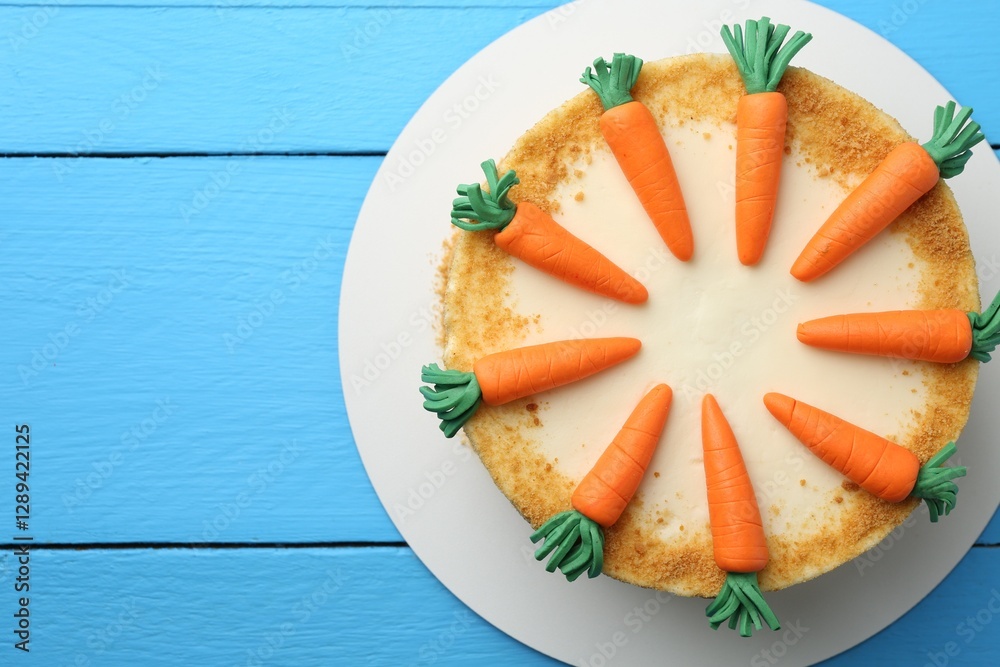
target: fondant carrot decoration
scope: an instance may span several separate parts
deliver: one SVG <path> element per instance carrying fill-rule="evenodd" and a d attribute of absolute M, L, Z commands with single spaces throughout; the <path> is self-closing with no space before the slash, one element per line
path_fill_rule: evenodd
<path fill-rule="evenodd" d="M 425 398 L 424 409 L 437 413 L 441 420 L 440 427 L 447 437 L 452 437 L 475 412 L 482 401 L 494 407 L 585 378 L 634 356 L 640 350 L 641 342 L 635 338 L 615 337 L 580 340 L 560 341 L 508 350 L 484 356 L 474 363 L 472 372 L 440 369 L 435 363 L 422 367 L 422 382 L 434 385 L 420 387 L 420 392 Z"/>
<path fill-rule="evenodd" d="M 643 61 L 637 57 L 615 52 L 610 67 L 602 57 L 593 61 L 594 71 L 588 66 L 580 80 L 595 90 L 605 109 L 600 120 L 601 131 L 623 172 L 660 235 L 672 253 L 683 262 L 689 260 L 693 253 L 693 238 L 685 203 L 670 155 L 655 119 L 643 103 L 632 98 L 631 91 L 639 75 Z"/>
<path fill-rule="evenodd" d="M 706 394 L 702 404 L 702 437 L 714 557 L 718 566 L 727 573 L 726 580 L 719 594 L 706 610 L 712 628 L 716 629 L 727 620 L 730 628 L 738 628 L 740 635 L 746 637 L 752 635 L 751 624 L 759 631 L 763 620 L 773 630 L 780 629 L 780 623 L 765 601 L 759 588 L 757 573 L 768 564 L 769 554 L 756 497 L 735 436 L 714 396 Z"/>
<path fill-rule="evenodd" d="M 945 107 L 936 107 L 932 140 L 922 145 L 912 142 L 903 143 L 894 148 L 879 165 L 837 208 L 807 244 L 791 269 L 791 274 L 801 281 L 811 281 L 830 271 L 886 227 L 923 195 L 932 189 L 941 178 L 950 178 L 961 173 L 972 154 L 969 149 L 984 139 L 978 123 L 969 121 L 973 110 L 967 106 L 956 115 L 956 102 L 949 102 Z"/>
<path fill-rule="evenodd" d="M 910 496 L 921 498 L 927 502 L 932 523 L 942 514 L 948 515 L 956 503 L 957 486 L 952 480 L 966 475 L 966 467 L 942 467 L 943 463 L 958 450 L 951 441 L 923 466 L 912 452 L 888 440 L 819 409 L 778 393 L 767 393 L 763 400 L 770 413 L 816 455 L 866 491 L 888 502 L 899 502 Z"/>
<path fill-rule="evenodd" d="M 534 555 L 538 561 L 552 554 L 546 566 L 546 571 L 553 572 L 558 568 L 571 582 L 585 572 L 592 578 L 601 573 L 603 562 L 604 528 L 610 527 L 618 520 L 639 486 L 659 441 L 670 409 L 672 394 L 670 387 L 661 383 L 647 393 L 633 411 L 617 435 L 573 493 L 571 509 L 553 516 L 530 536 L 532 543 L 545 540 Z"/>
<path fill-rule="evenodd" d="M 459 197 L 453 201 L 452 223 L 466 231 L 495 230 L 494 241 L 497 246 L 530 265 L 568 283 L 600 295 L 635 304 L 646 302 L 648 295 L 646 288 L 594 248 L 573 235 L 531 202 L 512 203 L 507 196 L 508 190 L 520 181 L 512 169 L 499 178 L 495 163 L 492 159 L 482 163 L 490 191 L 484 194 L 479 183 L 457 186 Z"/>
<path fill-rule="evenodd" d="M 760 261 L 768 239 L 776 206 L 785 140 L 787 117 L 787 101 L 776 89 L 792 57 L 813 37 L 799 30 L 782 48 L 782 43 L 790 29 L 787 25 L 771 25 L 768 16 L 759 20 L 746 22 L 745 42 L 739 23 L 734 26 L 735 35 L 727 25 L 723 26 L 722 37 L 737 66 L 748 94 L 740 98 L 737 109 L 736 204 L 735 212 L 738 257 L 743 265 L 754 265 Z"/>
<path fill-rule="evenodd" d="M 944 363 L 955 363 L 971 357 L 986 363 L 1000 340 L 1000 293 L 982 314 L 954 309 L 897 311 L 845 314 L 808 321 L 798 326 L 797 337 L 801 342 L 816 347 L 840 351 Z"/>

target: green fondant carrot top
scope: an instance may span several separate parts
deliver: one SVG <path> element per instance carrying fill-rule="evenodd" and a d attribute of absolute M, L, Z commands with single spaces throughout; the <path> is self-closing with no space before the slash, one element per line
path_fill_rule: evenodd
<path fill-rule="evenodd" d="M 747 20 L 745 34 L 738 23 L 732 28 L 723 25 L 722 37 L 735 62 L 747 92 L 737 103 L 737 135 L 735 220 L 738 258 L 743 265 L 751 266 L 761 261 L 770 233 L 777 203 L 788 115 L 787 102 L 783 94 L 776 91 L 792 57 L 812 39 L 810 34 L 798 31 L 782 46 L 790 28 L 786 25 L 772 25 L 768 16 L 755 21 Z"/>
<path fill-rule="evenodd" d="M 508 198 L 509 189 L 520 182 L 512 169 L 499 176 L 495 162 L 491 159 L 482 163 L 489 190 L 485 193 L 479 183 L 458 185 L 457 191 L 460 196 L 454 200 L 451 215 L 452 224 L 466 231 L 495 230 L 493 238 L 496 245 L 511 255 L 560 280 L 591 292 L 632 304 L 644 303 L 648 298 L 648 292 L 642 284 L 590 245 L 573 235 L 538 206 L 524 201 L 516 204 Z"/>
<path fill-rule="evenodd" d="M 807 244 L 793 265 L 791 272 L 798 280 L 811 281 L 830 271 L 882 231 L 922 196 L 931 191 L 941 178 L 949 178 L 960 174 L 972 154 L 970 149 L 984 138 L 978 123 L 971 121 L 972 108 L 957 110 L 956 102 L 950 101 L 944 106 L 937 106 L 934 115 L 934 131 L 931 140 L 922 145 L 910 141 L 899 144 L 882 160 L 876 168 L 835 210 Z"/>
<path fill-rule="evenodd" d="M 605 139 L 633 190 L 663 240 L 674 255 L 683 262 L 692 258 L 694 248 L 692 231 L 681 189 L 666 144 L 655 119 L 647 107 L 631 95 L 644 63 L 640 58 L 623 53 L 614 53 L 610 67 L 602 56 L 593 61 L 593 71 L 587 66 L 580 80 L 591 87 L 598 96 L 605 110 L 600 119 L 600 128 Z"/>

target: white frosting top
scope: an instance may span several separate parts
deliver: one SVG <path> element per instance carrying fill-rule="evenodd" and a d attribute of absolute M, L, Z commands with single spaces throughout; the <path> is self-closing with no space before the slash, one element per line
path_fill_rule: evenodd
<path fill-rule="evenodd" d="M 643 349 L 635 358 L 593 378 L 543 394 L 539 414 L 543 426 L 527 434 L 560 471 L 579 480 L 601 454 L 645 391 L 661 381 L 673 388 L 674 399 L 664 436 L 637 496 L 664 539 L 679 540 L 707 531 L 708 519 L 700 428 L 701 400 L 706 392 L 715 394 L 740 443 L 768 533 L 800 538 L 822 529 L 824 514 L 834 511 L 844 478 L 811 454 L 768 413 L 761 399 L 769 390 L 788 394 L 892 439 L 906 435 L 927 398 L 918 363 L 821 351 L 797 342 L 796 324 L 829 314 L 914 308 L 921 268 L 901 233 L 883 233 L 835 270 L 812 284 L 799 283 L 788 271 L 802 247 L 847 193 L 833 179 L 821 178 L 793 152 L 785 157 L 778 205 L 767 249 L 759 265 L 745 268 L 736 257 L 734 219 L 735 125 L 690 122 L 667 129 L 667 140 L 686 201 L 695 239 L 694 258 L 685 264 L 672 256 L 643 210 L 610 152 L 601 148 L 569 169 L 574 176 L 556 192 L 562 208 L 553 217 L 639 279 L 649 290 L 649 302 L 637 307 L 586 293 L 515 261 L 510 300 L 519 313 L 540 316 L 539 325 L 522 344 L 583 337 L 630 336 L 642 339 Z"/>

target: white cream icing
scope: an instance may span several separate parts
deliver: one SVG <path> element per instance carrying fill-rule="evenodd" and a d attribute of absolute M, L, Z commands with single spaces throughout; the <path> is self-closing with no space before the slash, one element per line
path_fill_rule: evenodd
<path fill-rule="evenodd" d="M 754 485 L 767 533 L 801 539 L 822 529 L 844 479 L 805 449 L 766 410 L 761 399 L 766 392 L 778 391 L 812 404 L 889 438 L 902 438 L 914 425 L 927 397 L 918 363 L 821 351 L 798 343 L 795 332 L 799 322 L 836 313 L 915 308 L 921 269 L 902 233 L 883 233 L 830 274 L 810 284 L 799 283 L 788 271 L 804 244 L 847 193 L 832 178 L 819 178 L 794 150 L 784 160 L 779 199 L 768 245 L 761 262 L 752 268 L 741 265 L 736 255 L 734 211 L 735 125 L 690 121 L 665 131 L 694 231 L 695 256 L 684 264 L 671 255 L 639 203 L 610 152 L 602 147 L 570 167 L 571 178 L 555 192 L 562 208 L 553 216 L 572 232 L 601 251 L 648 287 L 650 300 L 641 307 L 620 303 L 575 289 L 515 260 L 510 299 L 518 313 L 540 316 L 538 327 L 527 335 L 524 345 L 568 338 L 630 336 L 642 339 L 643 349 L 634 359 L 590 379 L 540 395 L 542 427 L 529 433 L 539 451 L 569 477 L 580 480 L 608 444 L 645 391 L 661 381 L 670 385 L 675 394 L 665 433 L 637 496 L 663 540 L 682 541 L 707 532 L 708 516 L 700 434 L 700 407 L 703 394 L 713 392 L 735 431 Z"/>

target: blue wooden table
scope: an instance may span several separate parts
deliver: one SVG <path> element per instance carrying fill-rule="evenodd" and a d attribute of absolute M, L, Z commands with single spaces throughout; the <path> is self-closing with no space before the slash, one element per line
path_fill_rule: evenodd
<path fill-rule="evenodd" d="M 130 0 L 4 0 L 0 2 L 0 284 L 3 290 L 0 475 L 0 663 L 50 665 L 553 664 L 472 614 L 424 569 L 386 516 L 361 467 L 343 407 L 337 355 L 337 303 L 344 258 L 358 209 L 384 155 L 410 116 L 446 77 L 491 40 L 559 3 L 549 0 L 521 0 L 508 7 L 445 0 L 369 5 L 351 0 L 162 0 L 146 5 Z M 1000 11 L 995 0 L 822 0 L 887 38 L 922 64 L 976 114 L 994 148 L 1000 148 L 1000 47 L 995 37 Z M 1000 521 L 995 520 L 948 579 L 899 622 L 828 664 L 994 665 L 1000 662 Z M 30 475 L 16 479 L 16 424 L 30 429 Z M 16 526 L 16 483 L 27 482 L 31 518 Z M 18 623 L 30 625 L 30 654 L 16 649 Z M 1000 288 L 998 271 L 984 274 L 984 295 Z"/>

